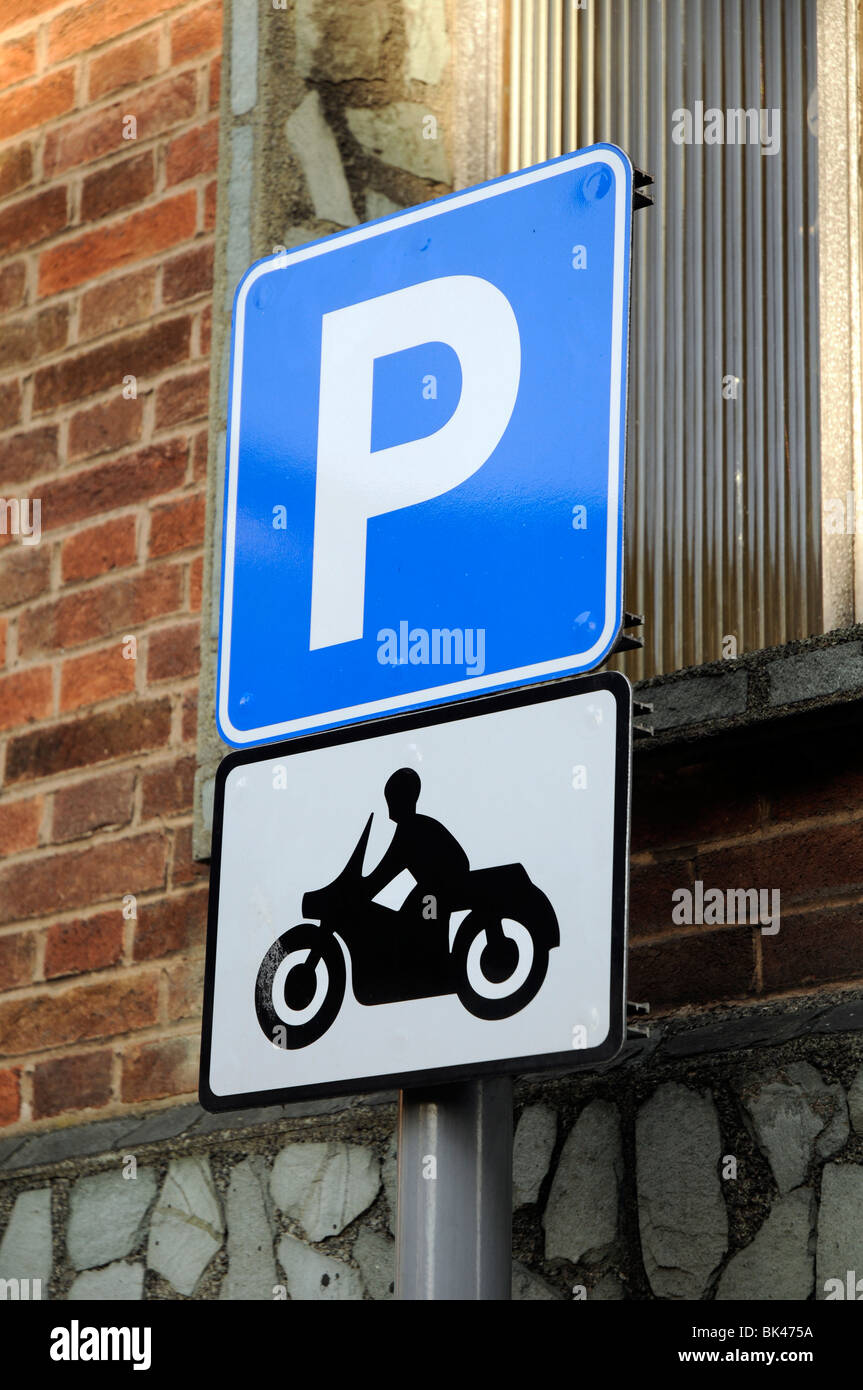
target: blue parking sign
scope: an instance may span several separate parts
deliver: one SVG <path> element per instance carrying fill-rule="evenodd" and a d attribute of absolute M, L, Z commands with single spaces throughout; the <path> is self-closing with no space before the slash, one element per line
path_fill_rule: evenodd
<path fill-rule="evenodd" d="M 632 171 L 627 155 L 612 145 L 598 145 L 258 262 L 243 277 L 235 297 L 224 519 L 217 722 L 225 741 L 244 746 L 591 669 L 608 656 L 622 619 L 622 539 Z"/>

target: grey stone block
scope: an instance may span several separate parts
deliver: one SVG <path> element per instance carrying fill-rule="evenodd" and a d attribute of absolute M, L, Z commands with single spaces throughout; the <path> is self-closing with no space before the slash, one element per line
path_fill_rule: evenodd
<path fill-rule="evenodd" d="M 380 1165 L 374 1150 L 356 1145 L 332 1142 L 289 1144 L 281 1150 L 274 1163 L 270 1186 L 273 1199 L 278 1207 L 299 1223 L 310 1240 L 314 1242 L 339 1233 L 374 1201 L 380 1187 Z"/>
<path fill-rule="evenodd" d="M 17 1197 L 0 1246 L 0 1279 L 35 1280 L 41 1281 L 41 1297 L 47 1298 L 52 1269 L 52 1240 L 51 1191 L 48 1187 L 21 1192 Z"/>
<path fill-rule="evenodd" d="M 5 1168 L 15 1169 L 53 1164 L 68 1158 L 81 1157 L 113 1152 L 126 1135 L 140 1122 L 138 1116 L 100 1122 L 89 1125 L 35 1135 L 27 1141 L 6 1160 Z"/>
<path fill-rule="evenodd" d="M 749 1301 L 806 1300 L 812 1292 L 814 1264 L 809 1245 L 815 1210 L 814 1194 L 810 1188 L 798 1188 L 778 1199 L 751 1243 L 732 1257 L 720 1278 L 715 1297 L 717 1301 L 745 1300 Z"/>
<path fill-rule="evenodd" d="M 285 1272 L 288 1292 L 292 1300 L 311 1301 L 337 1301 L 362 1299 L 364 1290 L 360 1275 L 344 1262 L 323 1255 L 286 1234 L 280 1241 L 278 1247 L 278 1258 Z"/>
<path fill-rule="evenodd" d="M 565 1142 L 552 1183 L 544 1218 L 546 1260 L 565 1259 L 575 1263 L 588 1253 L 598 1255 L 608 1247 L 618 1234 L 619 1186 L 623 1168 L 619 1115 L 615 1106 L 605 1100 L 593 1100 L 582 1111 Z"/>
<path fill-rule="evenodd" d="M 221 1300 L 272 1300 L 274 1287 L 278 1281 L 273 1248 L 273 1237 L 266 1206 L 266 1167 L 259 1159 L 247 1158 L 232 1169 L 226 1205 L 228 1270 L 220 1290 Z"/>
<path fill-rule="evenodd" d="M 606 1273 L 588 1293 L 588 1300 L 593 1301 L 621 1301 L 625 1299 L 625 1290 L 619 1279 L 613 1273 Z"/>
<path fill-rule="evenodd" d="M 542 1278 L 518 1261 L 513 1261 L 512 1270 L 511 1297 L 513 1301 L 562 1301 L 560 1293 L 545 1282 Z"/>
<path fill-rule="evenodd" d="M 692 677 L 657 685 L 644 692 L 644 698 L 653 705 L 652 726 L 657 733 L 674 728 L 705 723 L 721 718 L 743 713 L 747 702 L 748 676 L 744 669 L 735 669 L 728 672 Z"/>
<path fill-rule="evenodd" d="M 846 1102 L 841 1086 L 827 1086 L 816 1069 L 805 1061 L 783 1067 L 774 1080 L 761 1085 L 743 1098 L 755 1137 L 768 1159 L 780 1192 L 784 1193 L 804 1182 L 816 1145 L 820 1157 L 827 1157 L 843 1145 L 849 1133 Z"/>
<path fill-rule="evenodd" d="M 171 1163 L 151 1220 L 147 1257 L 148 1266 L 164 1276 L 179 1293 L 187 1295 L 192 1293 L 204 1271 L 221 1246 L 224 1229 L 223 1216 L 207 1159 L 196 1157 L 175 1160 Z"/>
<path fill-rule="evenodd" d="M 316 89 L 311 89 L 285 123 L 287 137 L 302 168 L 316 217 L 345 227 L 355 225 L 358 220 L 353 208 L 348 184 L 335 138 L 324 114 L 319 94 Z"/>
<path fill-rule="evenodd" d="M 156 1176 L 151 1169 L 139 1169 L 135 1178 L 124 1178 L 121 1171 L 116 1170 L 79 1178 L 72 1190 L 67 1235 L 67 1248 L 70 1261 L 76 1269 L 86 1269 L 104 1265 L 128 1255 L 136 1243 L 157 1189 Z"/>
<path fill-rule="evenodd" d="M 147 1117 L 127 1133 L 124 1138 L 124 1147 L 128 1147 L 131 1151 L 137 1146 L 173 1138 L 190 1129 L 199 1122 L 204 1112 L 198 1104 L 160 1111 Z"/>
<path fill-rule="evenodd" d="M 816 1256 L 816 1300 L 826 1300 L 833 1290 L 825 1287 L 829 1281 L 840 1280 L 843 1288 L 847 1288 L 849 1272 L 855 1279 L 863 1277 L 863 1168 L 855 1165 L 826 1164 L 823 1170 Z"/>
<path fill-rule="evenodd" d="M 372 1298 L 381 1301 L 391 1300 L 394 1295 L 395 1265 L 395 1244 L 391 1236 L 363 1228 L 360 1232 L 354 1245 L 352 1255 L 360 1268 L 365 1285 Z"/>
<path fill-rule="evenodd" d="M 721 1147 L 718 1117 L 712 1099 L 675 1082 L 664 1083 L 639 1110 L 636 1122 L 637 1183 L 640 1233 L 646 1273 L 656 1296 L 672 1299 L 700 1299 L 712 1274 L 727 1250 L 728 1220 L 718 1175 Z"/>
<path fill-rule="evenodd" d="M 769 684 L 769 702 L 773 705 L 786 705 L 859 688 L 863 691 L 863 643 L 848 643 L 836 646 L 821 648 L 785 657 L 769 663 L 767 669 Z"/>
<path fill-rule="evenodd" d="M 145 1271 L 143 1263 L 116 1262 L 100 1270 L 86 1271 L 78 1275 L 66 1296 L 68 1301 L 142 1301 Z"/>
<path fill-rule="evenodd" d="M 516 1208 L 536 1202 L 542 1182 L 548 1170 L 557 1135 L 557 1114 L 550 1107 L 540 1104 L 525 1106 L 515 1131 L 513 1147 L 513 1204 Z"/>

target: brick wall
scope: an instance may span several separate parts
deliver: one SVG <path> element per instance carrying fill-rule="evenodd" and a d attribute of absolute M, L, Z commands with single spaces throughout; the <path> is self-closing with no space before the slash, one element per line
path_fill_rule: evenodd
<path fill-rule="evenodd" d="M 56 1123 L 52 1117 L 116 1111 L 195 1090 L 207 870 L 190 856 L 201 586 L 221 23 L 220 0 L 3 0 L 0 26 L 0 496 L 41 500 L 41 541 L 0 536 L 0 1124 Z"/>
<path fill-rule="evenodd" d="M 651 1001 L 652 1012 L 665 1013 L 693 1005 L 742 1004 L 850 990 L 859 999 L 863 977 L 863 757 L 859 738 L 859 704 L 802 718 L 781 720 L 743 734 L 735 733 L 638 753 L 633 802 L 630 923 L 630 999 Z M 763 889 L 779 891 L 779 930 L 764 932 L 758 925 L 673 922 L 674 890 L 693 890 L 697 880 L 707 889 Z"/>

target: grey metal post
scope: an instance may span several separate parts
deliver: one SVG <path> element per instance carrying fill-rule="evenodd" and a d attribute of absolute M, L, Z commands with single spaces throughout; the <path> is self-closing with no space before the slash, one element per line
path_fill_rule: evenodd
<path fill-rule="evenodd" d="M 509 1300 L 511 1296 L 512 1236 L 512 1078 L 496 1078 L 401 1091 L 398 1136 L 398 1195 L 396 1229 L 396 1298 L 403 1300 Z"/>

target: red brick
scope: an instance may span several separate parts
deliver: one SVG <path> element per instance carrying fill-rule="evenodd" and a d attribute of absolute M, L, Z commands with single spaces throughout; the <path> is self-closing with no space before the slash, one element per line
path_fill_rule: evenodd
<path fill-rule="evenodd" d="M 762 935 L 763 984 L 766 992 L 813 989 L 831 983 L 855 980 L 863 974 L 863 905 L 859 904 L 826 908 L 808 913 L 790 916 L 780 915 L 780 929 L 775 935 Z"/>
<path fill-rule="evenodd" d="M 131 1103 L 193 1093 L 197 1088 L 198 1043 L 195 1037 L 182 1037 L 175 1039 L 144 1043 L 126 1052 L 123 1057 L 121 1097 L 124 1102 Z"/>
<path fill-rule="evenodd" d="M 152 193 L 155 186 L 154 154 L 152 150 L 147 150 L 130 158 L 89 175 L 83 182 L 81 201 L 81 220 L 85 222 L 104 218 L 132 205 L 143 201 Z"/>
<path fill-rule="evenodd" d="M 184 693 L 182 704 L 182 739 L 184 743 L 194 742 L 197 736 L 198 694 L 198 690 Z"/>
<path fill-rule="evenodd" d="M 50 306 L 32 315 L 6 323 L 0 335 L 0 371 L 6 371 L 19 366 L 29 366 L 34 358 L 47 356 L 65 345 L 68 334 L 69 305 L 62 304 Z"/>
<path fill-rule="evenodd" d="M 183 253 L 167 262 L 163 271 L 163 301 L 168 305 L 212 291 L 214 249 L 211 243 Z"/>
<path fill-rule="evenodd" d="M 53 703 L 53 682 L 51 668 L 40 667 L 35 669 L 0 677 L 0 729 L 9 729 L 51 715 Z"/>
<path fill-rule="evenodd" d="M 202 174 L 215 172 L 218 164 L 218 119 L 214 118 L 208 124 L 183 133 L 168 144 L 166 154 L 166 185 L 171 186 Z"/>
<path fill-rule="evenodd" d="M 42 797 L 32 797 L 12 802 L 0 802 L 0 858 L 37 847 L 39 828 L 42 816 L 43 802 Z"/>
<path fill-rule="evenodd" d="M 206 934 L 208 889 L 199 888 L 177 897 L 139 905 L 133 950 L 135 962 L 154 959 L 180 951 L 203 946 Z"/>
<path fill-rule="evenodd" d="M 193 116 L 197 101 L 197 78 L 195 73 L 185 73 L 168 78 L 164 81 L 95 113 L 74 119 L 46 136 L 44 159 L 45 176 L 49 178 L 67 169 L 128 148 L 130 141 L 124 137 L 124 118 L 132 114 L 136 120 L 136 140 L 141 142 L 162 134 Z"/>
<path fill-rule="evenodd" d="M 814 829 L 771 838 L 758 839 L 741 846 L 698 855 L 696 876 L 704 881 L 705 887 L 780 889 L 783 903 L 797 903 L 863 889 L 863 821 L 846 825 L 820 825 Z"/>
<path fill-rule="evenodd" d="M 708 930 L 650 945 L 634 944 L 629 955 L 628 998 L 650 1003 L 652 1014 L 681 1006 L 729 1002 L 750 996 L 756 992 L 753 935 L 756 928 L 729 926 L 715 931 Z"/>
<path fill-rule="evenodd" d="M 61 574 L 64 583 L 90 579 L 134 563 L 136 558 L 136 522 L 134 516 L 125 516 L 78 533 L 64 541 L 61 548 Z"/>
<path fill-rule="evenodd" d="M 722 762 L 712 759 L 688 760 L 672 756 L 662 763 L 654 756 L 636 773 L 633 790 L 632 821 L 632 848 L 634 852 L 659 847 L 694 846 L 716 838 L 739 836 L 759 827 L 760 806 L 757 788 L 750 782 L 742 782 L 738 772 L 726 757 Z"/>
<path fill-rule="evenodd" d="M 188 358 L 191 326 L 189 317 L 181 317 L 157 324 L 143 332 L 107 343 L 74 357 L 68 356 L 58 363 L 36 370 L 34 389 L 34 410 L 39 413 L 111 388 L 121 389 L 123 376 L 130 374 L 142 379 Z"/>
<path fill-rule="evenodd" d="M 150 527 L 149 552 L 151 559 L 203 544 L 204 535 L 205 499 L 202 493 L 183 495 L 177 500 L 157 507 L 152 511 Z"/>
<path fill-rule="evenodd" d="M 149 268 L 97 285 L 83 294 L 79 312 L 79 334 L 82 341 L 105 333 L 116 331 L 147 319 L 152 313 L 156 273 L 155 268 Z"/>
<path fill-rule="evenodd" d="M 190 825 L 177 828 L 173 834 L 174 848 L 171 879 L 173 887 L 209 878 L 209 865 L 195 860 L 192 851 L 192 827 Z"/>
<path fill-rule="evenodd" d="M 210 109 L 214 109 L 219 106 L 220 97 L 221 75 L 222 60 L 220 55 L 212 60 L 210 64 L 209 77 L 209 103 Z"/>
<path fill-rule="evenodd" d="M 0 484 L 6 485 L 10 482 L 23 482 L 50 472 L 56 468 L 58 460 L 58 428 L 52 425 L 38 428 L 14 435 L 0 442 Z"/>
<path fill-rule="evenodd" d="M 133 213 L 122 220 L 73 240 L 68 240 L 42 255 L 39 266 L 39 293 L 46 296 L 72 287 L 114 268 L 155 255 L 194 236 L 197 218 L 196 196 L 192 190 Z"/>
<path fill-rule="evenodd" d="M 156 397 L 155 420 L 156 428 L 160 429 L 206 417 L 208 405 L 209 379 L 209 366 L 194 373 L 170 379 L 158 387 Z"/>
<path fill-rule="evenodd" d="M 846 729 L 822 731 L 821 736 L 809 746 L 800 749 L 797 756 L 791 759 L 777 751 L 763 777 L 769 820 L 785 825 L 792 821 L 839 814 L 863 805 L 863 750 L 857 741 L 848 739 Z"/>
<path fill-rule="evenodd" d="M 8 627 L 8 620 L 5 618 L 0 618 L 0 667 L 4 667 L 6 660 L 7 641 Z"/>
<path fill-rule="evenodd" d="M 123 658 L 121 643 L 116 642 L 111 647 L 64 661 L 61 672 L 60 713 L 64 713 L 127 693 L 135 689 L 136 665 L 135 660 Z"/>
<path fill-rule="evenodd" d="M 21 422 L 21 389 L 18 380 L 0 384 L 0 430 L 9 429 Z"/>
<path fill-rule="evenodd" d="M 89 61 L 89 100 L 94 101 L 124 87 L 137 84 L 155 75 L 159 71 L 158 33 L 152 32 L 123 44 L 115 46 Z"/>
<path fill-rule="evenodd" d="M 77 413 L 69 423 L 68 459 L 74 461 L 108 451 L 116 451 L 139 440 L 142 432 L 143 402 L 140 398 L 127 399 L 120 393 L 113 399 Z"/>
<path fill-rule="evenodd" d="M 121 5 L 115 0 L 91 0 L 90 4 L 77 4 L 66 10 L 51 22 L 48 37 L 48 61 L 52 63 L 70 55 L 85 51 L 131 30 L 178 6 L 183 0 L 125 0 Z"/>
<path fill-rule="evenodd" d="M 644 865 L 632 865 L 630 877 L 630 907 L 629 911 L 630 931 L 633 936 L 642 936 L 675 929 L 672 920 L 673 901 L 672 894 L 677 888 L 686 888 L 692 891 L 694 876 L 692 861 L 682 859 Z"/>
<path fill-rule="evenodd" d="M 51 188 L 21 200 L 0 212 L 0 253 L 8 255 L 22 248 L 29 249 L 62 231 L 67 225 L 67 190 L 65 186 Z"/>
<path fill-rule="evenodd" d="M 150 683 L 167 679 L 177 680 L 197 674 L 200 664 L 199 634 L 200 624 L 196 622 L 153 633 L 149 639 L 147 679 Z"/>
<path fill-rule="evenodd" d="M 221 0 L 211 0 L 205 4 L 173 21 L 171 25 L 171 64 L 176 65 L 220 48 L 222 40 L 222 13 Z"/>
<path fill-rule="evenodd" d="M 66 1111 L 77 1111 L 101 1107 L 107 1104 L 111 1097 L 112 1054 L 110 1050 L 64 1057 L 37 1064 L 33 1073 L 33 1119 L 52 1117 Z"/>
<path fill-rule="evenodd" d="M 138 702 L 131 709 L 127 707 L 58 725 L 52 728 L 18 736 L 10 740 L 6 760 L 6 781 L 9 785 L 86 767 L 117 757 L 128 756 L 155 748 L 165 748 L 169 741 L 171 725 L 170 700 L 165 699 Z"/>
<path fill-rule="evenodd" d="M 45 954 L 45 978 L 51 979 L 66 975 L 79 974 L 106 968 L 118 964 L 122 958 L 123 944 L 123 919 L 121 910 L 117 909 L 66 923 L 52 925 L 47 934 Z"/>
<path fill-rule="evenodd" d="M 26 143 L 0 153 L 0 198 L 4 198 L 26 186 L 31 182 L 33 168 L 32 147 Z"/>
<path fill-rule="evenodd" d="M 8 1125 L 16 1122 L 20 1115 L 20 1069 L 15 1068 L 0 1071 L 0 1125 Z"/>
<path fill-rule="evenodd" d="M 214 180 L 205 187 L 204 196 L 203 230 L 208 233 L 214 230 L 217 216 L 218 182 Z"/>
<path fill-rule="evenodd" d="M 19 652 L 25 657 L 66 649 L 100 638 L 116 637 L 119 651 L 120 638 L 135 633 L 138 626 L 150 620 L 176 611 L 181 605 L 181 569 L 177 566 L 163 566 L 137 575 L 125 577 L 30 609 L 22 615 L 19 627 Z"/>
<path fill-rule="evenodd" d="M 24 22 L 31 21 L 46 11 L 57 7 L 58 0 L 5 0 L 0 15 L 0 31 L 4 31 Z"/>
<path fill-rule="evenodd" d="M 50 583 L 50 553 L 46 547 L 17 545 L 0 560 L 0 608 L 7 609 L 26 602 L 47 591 Z"/>
<path fill-rule="evenodd" d="M 212 305 L 208 304 L 202 309 L 200 320 L 199 347 L 199 354 L 209 358 L 211 347 Z"/>
<path fill-rule="evenodd" d="M 8 41 L 0 46 L 0 88 L 6 88 L 34 74 L 35 70 L 35 35 L 31 34 Z"/>
<path fill-rule="evenodd" d="M 203 557 L 197 557 L 190 565 L 189 607 L 191 612 L 196 613 L 201 612 L 202 600 L 203 576 Z"/>
<path fill-rule="evenodd" d="M 31 930 L 7 935 L 0 935 L 0 991 L 4 992 L 16 988 L 29 985 L 32 981 L 35 952 L 35 935 Z"/>
<path fill-rule="evenodd" d="M 205 428 L 195 436 L 193 443 L 193 460 L 192 473 L 195 481 L 203 481 L 206 477 L 208 462 L 208 432 Z"/>
<path fill-rule="evenodd" d="M 179 959 L 167 965 L 164 972 L 167 984 L 166 997 L 166 1017 L 169 1022 L 178 1022 L 188 1019 L 201 1017 L 203 989 L 204 961 L 202 957 L 192 960 Z"/>
<path fill-rule="evenodd" d="M 75 84 L 73 68 L 66 68 L 48 75 L 35 82 L 18 88 L 0 98 L 0 140 L 7 140 L 24 131 L 42 126 L 50 120 L 71 110 L 75 103 L 74 88 Z"/>
<path fill-rule="evenodd" d="M 0 269 L 0 314 L 5 314 L 23 305 L 26 297 L 26 266 L 24 260 L 10 264 Z"/>
<path fill-rule="evenodd" d="M 0 1000 L 0 1045 L 4 1050 L 25 1053 L 131 1032 L 155 1025 L 158 1015 L 158 987 L 155 975 L 137 973 L 130 978 L 99 981 L 71 988 L 53 987 L 34 997 Z"/>
<path fill-rule="evenodd" d="M 54 797 L 52 829 L 52 839 L 58 843 L 80 838 L 97 830 L 119 828 L 128 825 L 132 819 L 135 776 L 130 770 L 91 778 L 57 791 Z"/>
<path fill-rule="evenodd" d="M 144 774 L 141 818 L 147 820 L 156 816 L 167 816 L 191 812 L 193 805 L 193 795 L 196 760 L 192 757 L 184 757 Z"/>
<path fill-rule="evenodd" d="M 22 920 L 86 906 L 107 898 L 115 898 L 119 904 L 124 894 L 141 892 L 164 887 L 167 846 L 163 834 L 153 832 L 46 857 L 30 863 L 12 863 L 0 869 L 0 923 Z"/>

